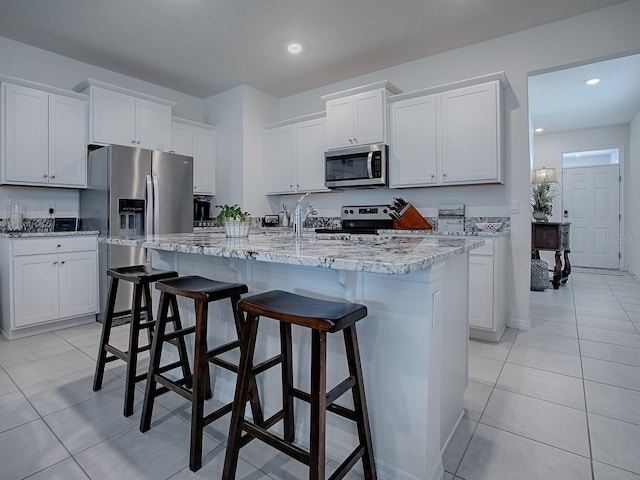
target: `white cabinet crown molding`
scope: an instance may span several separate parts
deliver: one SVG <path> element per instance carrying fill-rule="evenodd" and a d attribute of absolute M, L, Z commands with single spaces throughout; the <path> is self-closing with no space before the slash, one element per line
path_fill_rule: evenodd
<path fill-rule="evenodd" d="M 215 130 L 216 126 L 209 124 L 188 119 L 173 116 L 172 118 L 172 122 L 174 122 L 190 126 L 198 127 L 208 129 Z"/>
<path fill-rule="evenodd" d="M 97 80 L 88 78 L 73 87 L 74 92 L 83 92 L 92 86 L 105 89 L 152 102 L 173 107 L 178 103 L 176 102 L 135 91 L 122 87 Z"/>
<path fill-rule="evenodd" d="M 302 122 L 311 120 L 315 120 L 326 116 L 326 111 L 321 111 L 323 112 L 318 112 L 304 115 L 283 120 L 263 125 L 265 129 L 275 128 Z"/>
<path fill-rule="evenodd" d="M 46 92 L 87 101 L 88 99 L 88 95 L 83 93 L 78 93 L 77 91 L 69 90 L 23 79 L 5 75 L 0 75 L 0 83 L 7 83 L 30 88 Z"/>
<path fill-rule="evenodd" d="M 489 74 L 475 77 L 467 79 L 409 92 L 394 95 L 387 98 L 387 103 L 393 103 L 404 100 L 435 94 L 441 93 L 457 89 L 494 81 L 498 81 L 503 89 L 508 87 L 509 83 L 505 72 L 497 72 Z"/>
<path fill-rule="evenodd" d="M 402 93 L 400 89 L 388 81 L 382 81 L 360 86 L 346 90 L 321 96 L 321 100 L 328 101 L 370 91 L 380 89 L 385 89 L 391 93 L 395 95 Z"/>

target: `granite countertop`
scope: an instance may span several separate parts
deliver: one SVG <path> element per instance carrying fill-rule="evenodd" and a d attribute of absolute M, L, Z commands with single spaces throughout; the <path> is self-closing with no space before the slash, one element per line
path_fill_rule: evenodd
<path fill-rule="evenodd" d="M 41 237 L 64 236 L 77 236 L 98 235 L 100 231 L 82 231 L 60 232 L 55 232 L 51 231 L 45 232 L 36 232 L 14 231 L 10 231 L 0 231 L 0 237 L 11 238 L 24 238 Z"/>
<path fill-rule="evenodd" d="M 429 236 L 454 237 L 498 237 L 510 235 L 510 231 L 452 231 L 430 230 L 391 230 L 378 230 L 378 234 L 381 236 L 400 236 L 407 235 L 428 237 Z"/>
<path fill-rule="evenodd" d="M 229 258 L 249 259 L 259 261 L 351 271 L 360 271 L 387 274 L 405 274 L 425 269 L 447 259 L 483 245 L 485 241 L 479 238 L 468 239 L 423 237 L 381 237 L 377 235 L 319 234 L 305 233 L 303 240 L 296 240 L 290 234 L 258 232 L 243 238 L 227 238 L 223 233 L 202 231 L 193 233 L 155 235 L 147 237 L 139 236 L 99 238 L 100 242 L 119 245 L 141 247 L 164 251 L 188 253 Z"/>

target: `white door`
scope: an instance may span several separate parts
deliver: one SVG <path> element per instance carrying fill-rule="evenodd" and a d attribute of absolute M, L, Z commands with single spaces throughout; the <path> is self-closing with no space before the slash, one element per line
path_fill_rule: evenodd
<path fill-rule="evenodd" d="M 563 203 L 566 214 L 564 221 L 571 222 L 570 259 L 572 265 L 585 267 L 615 269 L 620 269 L 620 200 L 619 196 L 620 174 L 618 165 L 569 168 L 563 169 Z"/>

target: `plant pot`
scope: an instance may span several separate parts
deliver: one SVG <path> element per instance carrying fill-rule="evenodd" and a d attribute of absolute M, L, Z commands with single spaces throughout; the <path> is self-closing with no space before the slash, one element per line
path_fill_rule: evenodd
<path fill-rule="evenodd" d="M 532 216 L 533 214 L 533 218 L 537 221 L 548 221 L 549 217 L 550 216 L 546 213 L 542 211 L 533 211 Z"/>
<path fill-rule="evenodd" d="M 224 220 L 223 222 L 225 233 L 227 237 L 247 237 L 249 233 L 251 222 L 249 221 Z"/>

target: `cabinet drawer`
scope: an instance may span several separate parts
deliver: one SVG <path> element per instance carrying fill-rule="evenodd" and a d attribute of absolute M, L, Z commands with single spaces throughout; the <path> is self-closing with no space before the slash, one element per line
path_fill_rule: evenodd
<path fill-rule="evenodd" d="M 469 252 L 470 256 L 482 255 L 485 256 L 494 256 L 494 241 L 489 239 L 485 239 L 485 244 L 478 248 L 474 249 Z"/>
<path fill-rule="evenodd" d="M 17 239 L 13 241 L 13 256 L 40 254 L 78 251 L 96 250 L 96 238 L 92 236 L 83 236 L 77 237 L 65 236 L 57 237 Z"/>

